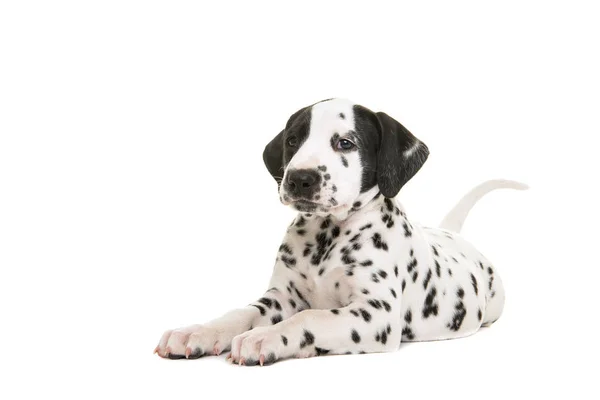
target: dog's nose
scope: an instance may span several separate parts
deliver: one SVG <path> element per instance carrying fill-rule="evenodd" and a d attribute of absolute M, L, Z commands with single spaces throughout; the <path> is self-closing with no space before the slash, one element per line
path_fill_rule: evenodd
<path fill-rule="evenodd" d="M 288 172 L 285 184 L 285 188 L 293 197 L 300 197 L 308 199 L 312 198 L 319 186 L 321 178 L 319 173 L 313 169 L 301 169 L 299 170 L 290 170 Z"/>

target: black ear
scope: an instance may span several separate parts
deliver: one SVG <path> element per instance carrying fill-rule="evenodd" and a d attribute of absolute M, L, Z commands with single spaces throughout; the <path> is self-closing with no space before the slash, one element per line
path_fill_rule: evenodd
<path fill-rule="evenodd" d="M 386 197 L 391 198 L 396 196 L 400 190 L 417 172 L 425 162 L 428 157 L 429 153 L 428 147 L 407 130 L 404 126 L 386 114 L 381 112 L 377 112 L 376 116 L 379 123 L 380 141 L 380 146 L 377 158 L 377 183 L 382 194 Z"/>
<path fill-rule="evenodd" d="M 272 141 L 268 143 L 264 150 L 263 155 L 263 159 L 266 166 L 269 172 L 275 179 L 278 183 L 282 180 L 284 172 L 283 165 L 283 141 L 284 131 L 282 130 Z"/>

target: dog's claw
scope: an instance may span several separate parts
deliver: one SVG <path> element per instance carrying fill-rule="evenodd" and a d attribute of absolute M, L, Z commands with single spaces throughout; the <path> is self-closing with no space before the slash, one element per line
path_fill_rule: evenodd
<path fill-rule="evenodd" d="M 192 351 L 190 347 L 187 347 L 185 353 L 186 360 L 187 359 L 189 359 L 190 354 L 191 356 L 191 351 Z"/>
<path fill-rule="evenodd" d="M 259 358 L 259 362 L 260 366 L 264 366 L 265 356 L 261 354 Z"/>
<path fill-rule="evenodd" d="M 213 350 L 213 354 L 217 356 L 220 355 L 221 351 L 218 346 L 215 346 Z"/>
<path fill-rule="evenodd" d="M 157 345 L 153 352 L 153 354 L 157 354 L 159 350 L 159 346 Z"/>
<path fill-rule="evenodd" d="M 245 358 L 243 357 L 241 357 L 239 361 L 239 364 L 237 365 L 245 365 Z"/>

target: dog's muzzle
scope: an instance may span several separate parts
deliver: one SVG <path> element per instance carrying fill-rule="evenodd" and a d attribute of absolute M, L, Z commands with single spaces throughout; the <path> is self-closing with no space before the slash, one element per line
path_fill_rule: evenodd
<path fill-rule="evenodd" d="M 283 187 L 288 197 L 289 197 L 293 200 L 303 200 L 312 201 L 315 195 L 320 190 L 321 177 L 317 170 L 313 169 L 296 169 L 288 171 L 287 176 L 284 182 Z"/>

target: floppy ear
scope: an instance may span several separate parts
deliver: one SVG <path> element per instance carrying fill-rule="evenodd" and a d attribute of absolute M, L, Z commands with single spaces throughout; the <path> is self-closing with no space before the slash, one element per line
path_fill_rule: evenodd
<path fill-rule="evenodd" d="M 376 115 L 379 124 L 380 140 L 380 145 L 377 157 L 377 182 L 381 192 L 386 197 L 391 198 L 396 196 L 400 190 L 417 172 L 425 162 L 429 154 L 428 147 L 407 130 L 404 126 L 386 114 L 378 111 Z"/>
<path fill-rule="evenodd" d="M 263 159 L 266 166 L 269 172 L 275 179 L 279 183 L 283 177 L 284 170 L 283 169 L 283 137 L 284 131 L 282 130 L 265 148 L 263 154 Z"/>

